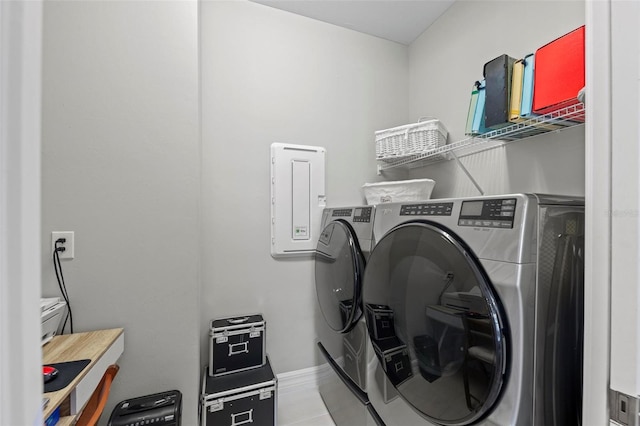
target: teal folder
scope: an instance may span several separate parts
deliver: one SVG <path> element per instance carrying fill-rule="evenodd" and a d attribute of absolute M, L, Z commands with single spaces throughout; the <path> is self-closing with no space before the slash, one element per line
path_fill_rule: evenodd
<path fill-rule="evenodd" d="M 528 117 L 532 116 L 532 108 L 534 88 L 534 54 L 527 54 L 524 59 L 524 67 L 523 78 L 522 95 L 520 113 L 520 117 Z"/>
<path fill-rule="evenodd" d="M 473 126 L 473 122 L 478 100 L 478 96 L 479 92 L 478 87 L 480 84 L 480 82 L 476 81 L 473 86 L 471 93 L 471 97 L 470 101 L 465 129 L 465 135 L 473 135 L 472 130 Z"/>
<path fill-rule="evenodd" d="M 484 133 L 487 131 L 484 124 L 485 118 L 484 120 L 485 103 L 486 99 L 485 80 L 479 81 L 478 90 L 478 98 L 472 126 L 471 134 L 476 135 Z"/>
<path fill-rule="evenodd" d="M 520 115 L 523 118 L 533 119 L 540 116 L 534 112 L 532 107 L 535 88 L 534 71 L 535 73 L 535 54 L 529 54 L 524 57 L 523 82 Z M 537 127 L 549 130 L 554 130 L 565 126 L 565 124 L 558 120 L 552 119 L 546 119 L 544 123 L 538 123 L 533 125 Z"/>

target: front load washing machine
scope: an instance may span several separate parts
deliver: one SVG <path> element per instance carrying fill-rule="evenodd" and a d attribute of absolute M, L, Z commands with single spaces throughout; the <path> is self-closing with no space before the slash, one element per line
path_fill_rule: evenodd
<path fill-rule="evenodd" d="M 375 245 L 365 272 L 363 299 L 367 327 L 376 356 L 368 368 L 368 394 L 372 405 L 387 425 L 416 425 L 430 424 L 453 425 L 481 424 L 507 426 L 516 425 L 581 425 L 582 383 L 584 201 L 578 198 L 527 194 L 515 194 L 461 199 L 445 199 L 416 203 L 396 203 L 377 206 L 374 230 Z"/>
<path fill-rule="evenodd" d="M 322 227 L 315 255 L 315 278 L 317 298 L 323 319 L 317 321 L 317 348 L 322 361 L 318 382 L 320 394 L 336 425 L 355 426 L 381 423 L 370 405 L 366 390 L 366 365 L 374 358 L 362 314 L 362 283 L 366 262 L 372 246 L 374 206 L 358 207 L 328 208 L 324 210 L 321 223 Z"/>

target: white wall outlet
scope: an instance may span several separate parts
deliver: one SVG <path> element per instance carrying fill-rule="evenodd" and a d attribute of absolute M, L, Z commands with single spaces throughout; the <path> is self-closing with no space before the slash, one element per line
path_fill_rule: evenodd
<path fill-rule="evenodd" d="M 74 231 L 57 231 L 52 233 L 52 241 L 51 245 L 52 249 L 51 253 L 55 250 L 56 242 L 61 238 L 65 239 L 65 243 L 58 243 L 57 247 L 59 248 L 64 247 L 65 251 L 60 251 L 59 254 L 60 259 L 74 259 Z"/>

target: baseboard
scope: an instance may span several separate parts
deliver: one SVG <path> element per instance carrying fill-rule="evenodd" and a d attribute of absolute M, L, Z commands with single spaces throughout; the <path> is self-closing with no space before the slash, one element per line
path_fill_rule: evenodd
<path fill-rule="evenodd" d="M 318 379 L 325 371 L 330 366 L 326 365 L 322 365 L 283 373 L 277 375 L 278 383 L 278 392 L 282 393 L 310 388 L 318 388 Z"/>

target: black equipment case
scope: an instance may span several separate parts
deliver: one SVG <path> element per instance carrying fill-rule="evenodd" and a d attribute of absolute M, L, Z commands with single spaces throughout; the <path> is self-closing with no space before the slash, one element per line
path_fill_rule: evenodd
<path fill-rule="evenodd" d="M 174 390 L 125 400 L 117 404 L 109 419 L 108 426 L 119 426 L 142 425 L 151 424 L 159 426 L 180 426 L 181 422 L 182 400 L 182 395 L 180 391 Z"/>
<path fill-rule="evenodd" d="M 366 318 L 367 324 L 374 340 L 380 340 L 395 337 L 395 333 L 394 314 L 392 309 L 385 305 L 366 304 Z"/>
<path fill-rule="evenodd" d="M 246 424 L 254 426 L 276 426 L 277 398 L 277 381 L 267 357 L 265 365 L 261 367 L 229 375 L 212 377 L 204 370 L 200 406 L 200 426 L 236 426 Z"/>
<path fill-rule="evenodd" d="M 266 324 L 261 314 L 257 314 L 242 317 L 218 319 L 212 319 L 210 329 L 209 376 L 217 376 L 247 370 L 265 365 L 266 360 L 265 341 Z"/>
<path fill-rule="evenodd" d="M 383 368 L 392 384 L 397 387 L 398 386 L 413 375 L 407 346 L 396 338 L 387 338 L 389 339 L 379 340 L 372 342 L 374 350 L 379 356 Z"/>

